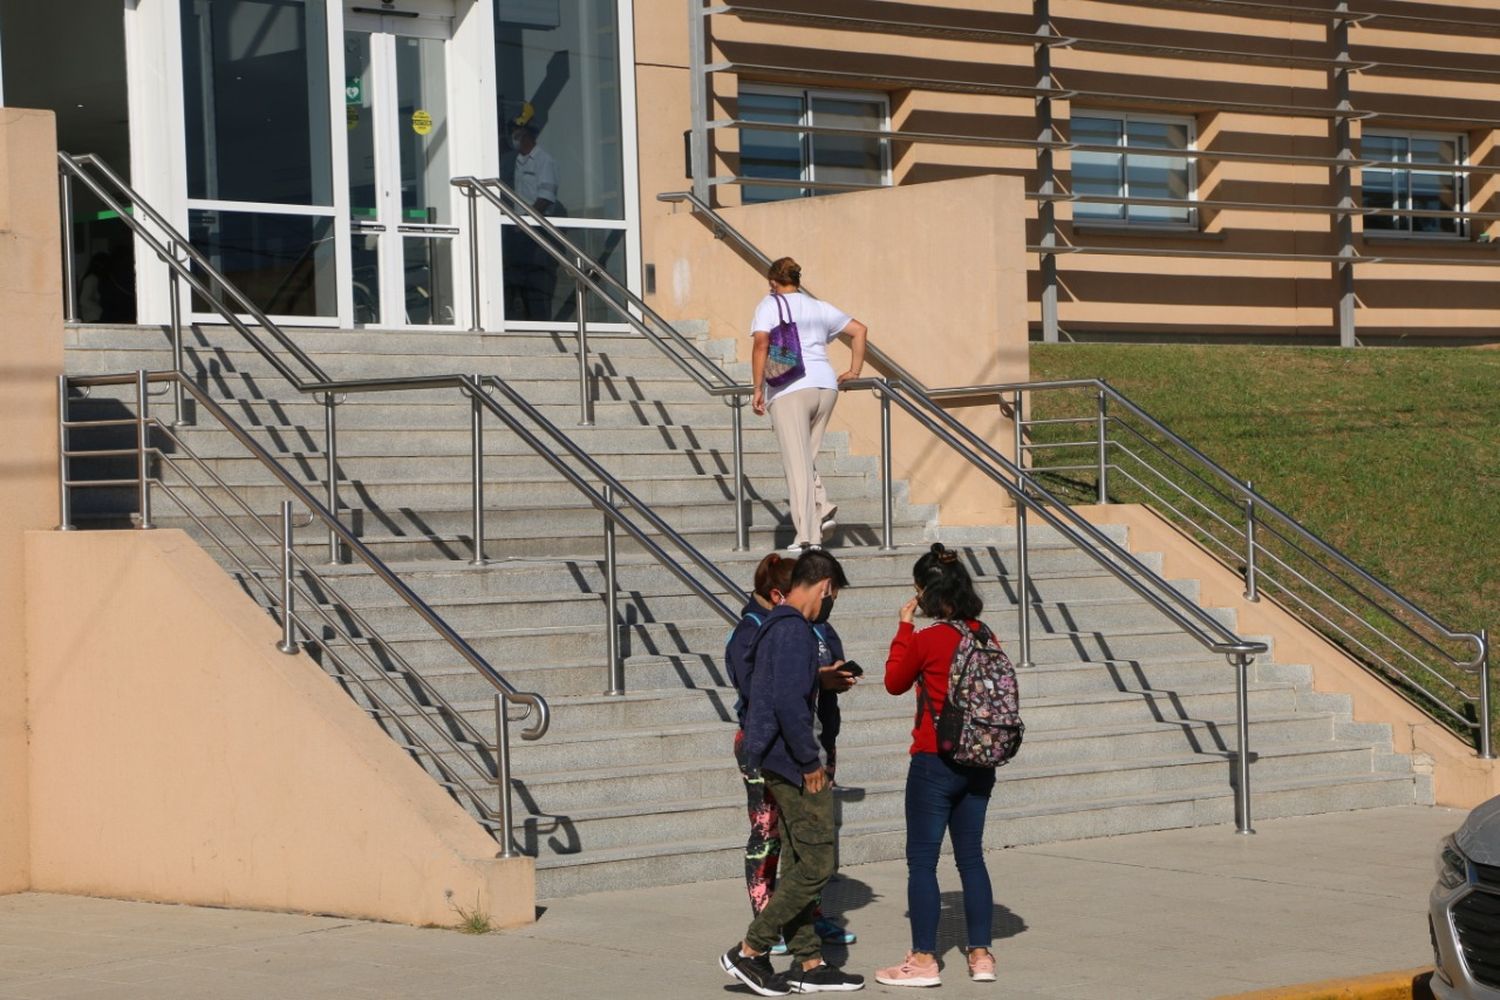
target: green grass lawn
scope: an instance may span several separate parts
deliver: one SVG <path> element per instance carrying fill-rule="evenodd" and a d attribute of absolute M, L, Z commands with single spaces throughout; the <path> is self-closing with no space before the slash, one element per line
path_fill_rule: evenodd
<path fill-rule="evenodd" d="M 1101 377 L 1239 478 L 1252 480 L 1260 493 L 1450 627 L 1465 632 L 1487 627 L 1500 637 L 1500 569 L 1497 565 L 1497 493 L 1500 489 L 1500 349 L 1339 349 L 1230 346 L 1035 345 L 1031 351 L 1032 379 Z M 1085 398 L 1039 394 L 1033 416 L 1072 416 L 1089 410 Z M 1086 496 L 1094 481 L 1092 473 L 1076 472 L 1061 478 L 1077 497 Z M 1051 440 L 1092 436 L 1092 430 L 1045 428 Z M 1087 451 L 1073 451 L 1069 462 L 1089 462 Z M 1121 483 L 1121 499 L 1131 499 L 1129 485 Z"/>

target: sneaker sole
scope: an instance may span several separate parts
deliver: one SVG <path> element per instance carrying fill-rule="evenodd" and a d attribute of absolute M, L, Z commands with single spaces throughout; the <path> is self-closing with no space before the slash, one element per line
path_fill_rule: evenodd
<path fill-rule="evenodd" d="M 757 994 L 763 996 L 783 996 L 788 995 L 792 992 L 790 988 L 784 991 L 771 990 L 761 986 L 756 983 L 740 971 L 736 966 L 729 962 L 726 955 L 720 955 L 719 960 L 720 967 L 723 971 L 743 984 Z"/>
<path fill-rule="evenodd" d="M 884 978 L 876 975 L 876 982 L 883 985 L 903 987 L 937 987 L 941 985 L 941 978 L 914 978 L 904 979 Z"/>
<path fill-rule="evenodd" d="M 864 983 L 847 985 L 818 985 L 805 987 L 790 983 L 792 992 L 797 994 L 823 992 L 850 992 L 864 989 Z"/>
<path fill-rule="evenodd" d="M 971 981 L 976 982 L 995 982 L 997 977 L 995 973 L 970 974 Z"/>

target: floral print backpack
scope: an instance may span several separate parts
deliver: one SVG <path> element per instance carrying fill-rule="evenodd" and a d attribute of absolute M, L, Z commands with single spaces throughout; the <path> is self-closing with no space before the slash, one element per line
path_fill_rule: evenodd
<path fill-rule="evenodd" d="M 933 712 L 923 687 L 921 696 L 933 718 L 939 753 L 956 764 L 976 767 L 999 767 L 1010 761 L 1021 746 L 1025 728 L 1020 716 L 1017 680 L 1013 665 L 992 632 L 982 623 L 971 629 L 965 622 L 943 621 L 960 632 L 961 638 L 950 665 L 947 697 L 941 713 Z"/>

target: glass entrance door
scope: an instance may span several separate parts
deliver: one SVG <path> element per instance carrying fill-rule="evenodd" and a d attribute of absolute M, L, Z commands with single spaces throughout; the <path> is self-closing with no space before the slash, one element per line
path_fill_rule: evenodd
<path fill-rule="evenodd" d="M 355 324 L 390 326 L 449 326 L 456 325 L 454 283 L 455 238 L 460 232 L 453 222 L 454 191 L 451 186 L 447 56 L 451 25 L 447 20 L 419 20 L 390 15 L 350 13 L 345 20 L 345 94 L 351 227 L 351 270 Z"/>

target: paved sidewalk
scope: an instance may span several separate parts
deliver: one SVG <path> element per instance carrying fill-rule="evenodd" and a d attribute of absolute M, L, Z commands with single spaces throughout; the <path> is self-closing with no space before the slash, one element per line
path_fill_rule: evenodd
<path fill-rule="evenodd" d="M 956 876 L 946 859 L 940 874 L 945 906 L 941 935 L 947 967 L 942 995 L 1017 1000 L 1191 1000 L 1272 986 L 1418 966 L 1430 961 L 1425 911 L 1435 845 L 1463 816 L 1450 809 L 1398 808 L 1260 823 L 1256 837 L 1239 837 L 1225 826 L 992 851 L 989 862 L 996 889 L 996 947 L 1000 982 L 989 986 L 969 983 L 958 951 L 962 921 Z M 727 997 L 744 994 L 717 968 L 717 955 L 742 933 L 749 911 L 741 882 L 725 880 L 686 886 L 603 893 L 554 901 L 534 926 L 486 936 L 319 917 L 146 904 L 35 894 L 0 897 L 0 998 L 34 1000 L 221 1000 L 395 998 L 416 1000 Z M 906 945 L 904 864 L 897 862 L 850 867 L 830 889 L 827 903 L 861 935 L 846 957 L 852 970 L 865 974 L 900 959 Z M 866 994 L 909 994 L 871 982 Z"/>

